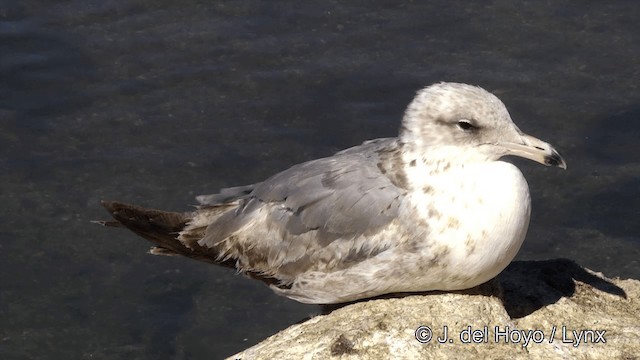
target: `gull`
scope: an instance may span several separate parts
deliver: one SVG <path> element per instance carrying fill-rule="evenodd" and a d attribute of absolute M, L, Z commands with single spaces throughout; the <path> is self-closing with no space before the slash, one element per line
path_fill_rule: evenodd
<path fill-rule="evenodd" d="M 420 90 L 405 111 L 398 137 L 371 140 L 329 156 L 295 165 L 256 184 L 222 189 L 217 194 L 198 196 L 199 205 L 191 212 L 166 212 L 113 201 L 101 202 L 115 220 L 99 222 L 104 225 L 125 227 L 155 244 L 150 253 L 158 255 L 180 255 L 230 268 L 267 284 L 277 294 L 305 303 L 324 304 L 343 303 L 390 293 L 463 290 L 482 284 L 499 274 L 515 257 L 525 237 L 529 224 L 531 203 L 528 184 L 516 165 L 501 160 L 504 156 L 514 155 L 566 170 L 566 162 L 551 145 L 524 133 L 514 124 L 503 102 L 481 87 L 458 83 L 441 82 Z"/>

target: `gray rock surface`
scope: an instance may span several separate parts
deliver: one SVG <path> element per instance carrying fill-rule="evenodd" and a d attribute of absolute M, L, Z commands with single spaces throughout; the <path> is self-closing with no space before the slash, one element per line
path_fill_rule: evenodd
<path fill-rule="evenodd" d="M 640 280 L 607 279 L 603 275 L 581 267 L 570 260 L 557 260 L 514 262 L 494 280 L 473 289 L 452 293 L 433 292 L 420 294 L 393 295 L 346 305 L 293 326 L 234 356 L 229 359 L 402 359 L 486 358 L 499 359 L 525 358 L 600 359 L 638 359 L 640 351 Z M 431 341 L 420 343 L 415 336 L 429 338 L 429 328 L 432 335 Z M 447 326 L 448 339 L 440 344 L 437 339 L 442 337 Z"/>

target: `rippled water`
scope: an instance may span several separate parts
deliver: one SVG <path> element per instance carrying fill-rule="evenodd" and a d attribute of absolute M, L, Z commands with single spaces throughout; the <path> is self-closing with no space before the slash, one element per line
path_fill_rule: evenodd
<path fill-rule="evenodd" d="M 62 2 L 4 1 L 0 2 L 0 196 L 3 205 L 0 211 L 0 358 L 184 359 L 217 358 L 234 353 L 320 311 L 318 307 L 299 304 L 272 294 L 266 287 L 222 269 L 188 260 L 145 255 L 148 244 L 128 232 L 99 228 L 88 221 L 105 217 L 99 199 L 116 199 L 164 209 L 188 210 L 194 196 L 224 187 L 258 181 L 297 162 L 323 156 L 371 138 L 394 136 L 405 106 L 418 88 L 442 80 L 476 83 L 496 93 L 506 103 L 520 129 L 553 143 L 568 160 L 567 172 L 517 160 L 530 184 L 534 205 L 531 227 L 519 259 L 569 258 L 609 276 L 640 278 L 640 145 L 640 40 L 640 6 L 635 2 L 495 2 L 471 4 L 442 1 L 397 5 L 391 2 L 321 2 L 71 1 Z"/>

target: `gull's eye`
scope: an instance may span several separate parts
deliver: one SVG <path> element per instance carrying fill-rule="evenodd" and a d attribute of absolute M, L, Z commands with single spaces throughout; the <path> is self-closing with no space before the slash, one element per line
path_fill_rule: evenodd
<path fill-rule="evenodd" d="M 462 119 L 457 122 L 457 124 L 458 128 L 464 131 L 471 131 L 477 128 L 472 124 L 472 122 L 471 121 L 464 119 Z"/>

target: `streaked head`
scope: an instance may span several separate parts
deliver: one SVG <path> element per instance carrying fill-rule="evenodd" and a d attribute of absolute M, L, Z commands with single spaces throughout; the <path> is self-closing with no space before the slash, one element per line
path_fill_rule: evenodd
<path fill-rule="evenodd" d="M 536 138 L 523 133 L 513 122 L 504 104 L 494 95 L 479 87 L 466 84 L 441 82 L 420 90 L 406 110 L 399 136 L 402 142 L 413 152 L 429 154 L 455 145 L 457 154 L 464 154 L 462 161 L 494 161 L 506 155 L 513 155 L 530 159 L 545 165 L 567 168 L 565 161 L 551 145 Z"/>

